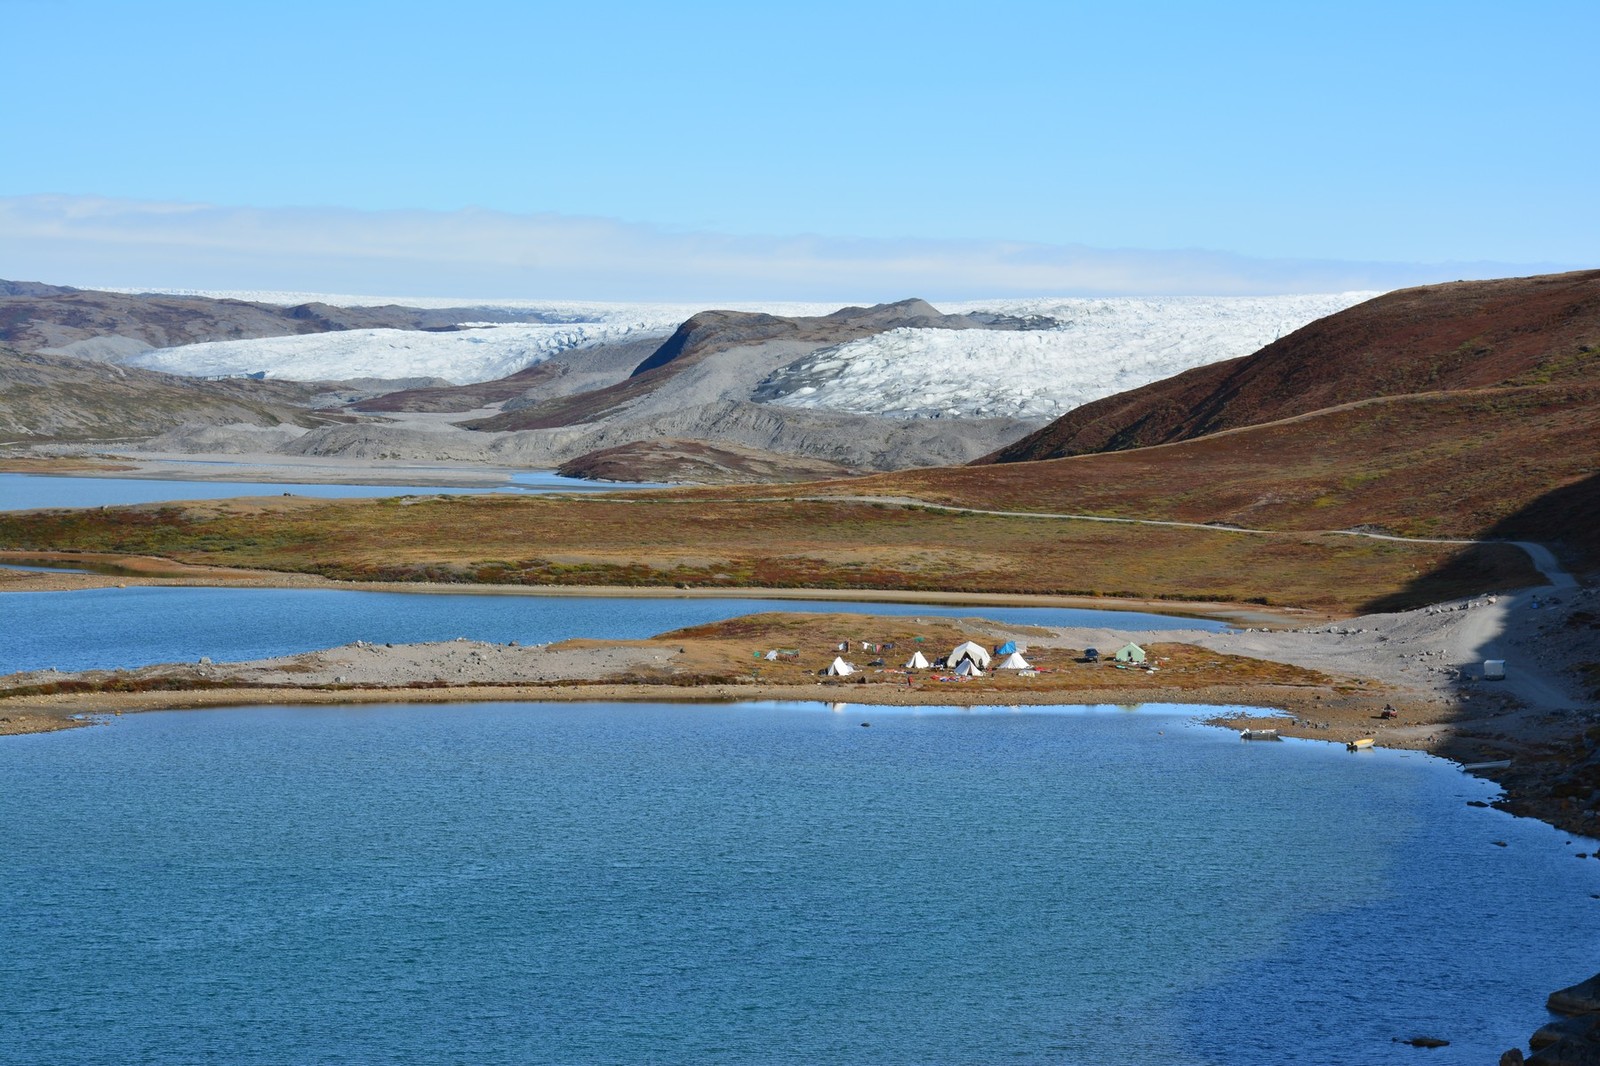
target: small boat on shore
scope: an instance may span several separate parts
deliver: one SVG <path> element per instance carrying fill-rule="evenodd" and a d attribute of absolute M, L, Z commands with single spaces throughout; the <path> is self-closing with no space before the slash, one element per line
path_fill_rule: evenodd
<path fill-rule="evenodd" d="M 1247 729 L 1242 730 L 1239 737 L 1243 740 L 1265 740 L 1276 741 L 1282 739 L 1276 729 Z"/>
<path fill-rule="evenodd" d="M 1347 743 L 1347 750 L 1352 751 L 1364 750 L 1373 747 L 1375 743 L 1375 738 L 1365 737 Z"/>

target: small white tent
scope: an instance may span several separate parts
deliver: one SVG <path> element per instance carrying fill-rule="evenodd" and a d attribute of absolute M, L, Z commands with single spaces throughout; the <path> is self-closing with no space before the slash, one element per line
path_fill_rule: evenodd
<path fill-rule="evenodd" d="M 825 672 L 829 676 L 843 676 L 852 674 L 856 672 L 854 667 L 847 663 L 841 657 L 836 657 Z"/>
<path fill-rule="evenodd" d="M 970 658 L 964 658 L 960 665 L 955 670 L 956 675 L 962 677 L 980 677 L 985 676 L 983 670 L 977 666 L 975 662 Z"/>
<path fill-rule="evenodd" d="M 919 649 L 905 664 L 905 669 L 928 669 L 931 665 Z"/>
<path fill-rule="evenodd" d="M 962 658 L 969 658 L 977 667 L 988 667 L 991 657 L 987 650 L 982 646 L 971 641 L 967 641 L 959 645 L 950 652 L 946 658 L 947 664 L 953 668 L 959 665 Z"/>
<path fill-rule="evenodd" d="M 1146 652 L 1138 645 L 1130 642 L 1118 650 L 1114 657 L 1119 662 L 1145 663 L 1146 659 Z"/>
<path fill-rule="evenodd" d="M 1023 670 L 1032 668 L 1019 652 L 1014 651 L 996 666 L 996 669 L 1006 669 Z"/>

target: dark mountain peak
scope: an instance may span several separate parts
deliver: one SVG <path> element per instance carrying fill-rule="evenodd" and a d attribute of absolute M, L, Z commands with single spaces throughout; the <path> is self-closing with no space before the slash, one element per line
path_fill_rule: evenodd
<path fill-rule="evenodd" d="M 975 323 L 965 316 L 944 314 L 925 301 L 916 298 L 868 307 L 848 306 L 819 317 L 785 317 L 756 312 L 713 310 L 701 312 L 686 320 L 660 348 L 634 370 L 634 377 L 673 363 L 692 361 L 729 349 L 774 340 L 799 340 L 819 347 L 848 341 L 898 328 L 970 328 Z"/>
<path fill-rule="evenodd" d="M 67 286 L 55 286 L 37 282 L 0 280 L 0 296 L 10 296 L 33 297 L 64 295 L 81 291 Z"/>

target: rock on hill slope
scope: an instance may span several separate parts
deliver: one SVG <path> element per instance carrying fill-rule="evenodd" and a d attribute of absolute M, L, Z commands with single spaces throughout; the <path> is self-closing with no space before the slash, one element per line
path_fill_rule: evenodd
<path fill-rule="evenodd" d="M 1249 356 L 1200 367 L 1150 385 L 1086 405 L 978 462 L 1020 462 L 1170 443 L 1373 398 L 1547 380 L 1600 357 L 1600 270 L 1524 278 L 1446 284 L 1396 291 L 1319 320 Z"/>
<path fill-rule="evenodd" d="M 866 308 L 846 307 L 825 316 L 785 317 L 760 313 L 712 310 L 693 315 L 624 379 L 608 387 L 524 406 L 513 404 L 498 416 L 471 424 L 473 428 L 491 430 L 552 428 L 599 421 L 626 413 L 634 417 L 664 414 L 702 403 L 751 400 L 766 377 L 797 359 L 821 348 L 901 328 L 929 328 L 953 330 L 1026 328 L 1026 321 L 944 314 L 922 300 L 914 299 Z"/>
<path fill-rule="evenodd" d="M 0 280 L 0 343 L 20 351 L 120 360 L 155 349 L 202 342 L 272 337 L 361 329 L 448 330 L 463 322 L 548 322 L 544 313 L 485 307 L 426 309 L 399 306 L 339 307 L 314 302 L 285 306 L 229 299 L 153 294 L 134 295 Z"/>
<path fill-rule="evenodd" d="M 196 423 L 283 428 L 286 440 L 317 426 L 351 420 L 341 412 L 315 412 L 304 407 L 312 398 L 312 388 L 300 384 L 242 379 L 213 382 L 65 356 L 26 354 L 0 347 L 0 432 L 8 442 L 49 442 L 111 440 L 147 437 Z"/>
<path fill-rule="evenodd" d="M 765 478 L 967 462 L 1037 426 L 1038 422 L 1009 417 L 917 420 L 829 411 L 791 410 L 753 401 L 762 382 L 776 370 L 823 347 L 896 329 L 1009 330 L 1029 328 L 1030 321 L 993 315 L 945 315 L 919 299 L 867 308 L 847 307 L 827 315 L 798 317 L 720 310 L 690 316 L 667 340 L 594 346 L 567 353 L 508 378 L 449 389 L 415 390 L 361 402 L 358 409 L 369 412 L 468 411 L 481 405 L 498 405 L 498 412 L 458 423 L 467 432 L 446 436 L 432 430 L 422 437 L 406 426 L 344 427 L 305 437 L 296 449 L 323 454 L 407 453 L 424 445 L 432 456 L 494 456 L 496 461 L 552 465 L 644 480 L 689 476 L 695 469 L 723 481 L 739 470 Z M 585 458 L 592 452 L 606 453 L 592 463 Z"/>

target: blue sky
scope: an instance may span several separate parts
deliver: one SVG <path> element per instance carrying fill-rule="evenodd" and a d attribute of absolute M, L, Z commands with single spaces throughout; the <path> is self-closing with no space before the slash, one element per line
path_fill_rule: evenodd
<path fill-rule="evenodd" d="M 1593 73 L 1600 9 L 1594 1 L 1507 3 L 882 3 L 781 5 L 586 3 L 112 3 L 0 0 L 7 137 L 0 191 L 36 218 L 39 196 L 56 205 L 54 229 L 0 229 L 0 276 L 26 276 L 28 267 L 74 270 L 99 285 L 138 271 L 103 234 L 73 230 L 65 203 L 114 203 L 141 214 L 141 241 L 158 243 L 150 204 L 254 209 L 257 227 L 292 234 L 334 214 L 363 233 L 351 255 L 363 261 L 397 219 L 474 209 L 525 220 L 588 220 L 641 236 L 634 254 L 678 254 L 697 275 L 685 246 L 811 239 L 891 267 L 905 249 L 964 248 L 978 257 L 1021 245 L 1048 259 L 1066 249 L 1199 250 L 1264 261 L 1436 265 L 1450 276 L 1508 266 L 1595 266 L 1600 259 L 1600 86 Z M 188 285 L 248 281 L 253 256 L 263 279 L 285 273 L 293 247 L 201 249 L 180 233 L 152 260 Z M 379 280 L 326 249 L 302 251 L 309 287 Z M 590 296 L 683 295 L 660 264 L 618 263 L 639 282 Z M 444 267 L 416 260 L 414 289 Z M 471 257 L 471 238 L 460 235 L 454 255 Z"/>

